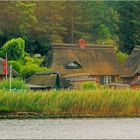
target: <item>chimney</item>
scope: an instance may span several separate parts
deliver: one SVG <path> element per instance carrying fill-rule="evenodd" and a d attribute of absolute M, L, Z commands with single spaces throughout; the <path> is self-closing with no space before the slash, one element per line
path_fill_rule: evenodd
<path fill-rule="evenodd" d="M 81 49 L 84 49 L 85 45 L 85 41 L 82 37 L 80 40 L 79 38 L 79 45 Z"/>

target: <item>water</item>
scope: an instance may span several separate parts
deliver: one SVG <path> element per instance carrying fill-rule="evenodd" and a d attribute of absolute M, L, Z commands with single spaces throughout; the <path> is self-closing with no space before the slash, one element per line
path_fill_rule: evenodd
<path fill-rule="evenodd" d="M 123 139 L 140 139 L 140 119 L 138 118 L 134 118 L 132 119 L 37 119 L 17 120 L 0 120 L 0 139 Z"/>

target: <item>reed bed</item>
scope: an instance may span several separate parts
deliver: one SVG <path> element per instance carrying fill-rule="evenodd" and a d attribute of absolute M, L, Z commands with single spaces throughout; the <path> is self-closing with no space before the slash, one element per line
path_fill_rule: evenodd
<path fill-rule="evenodd" d="M 49 115 L 77 115 L 77 116 L 81 115 L 102 116 L 134 116 L 134 115 L 138 116 L 140 113 L 140 92 L 128 89 L 123 90 L 105 89 L 97 89 L 95 90 L 71 90 L 47 91 L 45 92 L 41 91 L 37 92 L 17 93 L 19 92 L 14 93 L 10 92 L 0 91 L 0 112 L 35 112 L 44 114 Z"/>

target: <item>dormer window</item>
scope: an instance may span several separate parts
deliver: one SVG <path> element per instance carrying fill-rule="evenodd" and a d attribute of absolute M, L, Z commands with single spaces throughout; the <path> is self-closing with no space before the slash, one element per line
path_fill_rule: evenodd
<path fill-rule="evenodd" d="M 81 69 L 82 67 L 78 62 L 74 61 L 71 61 L 69 62 L 65 65 L 66 70 L 67 69 Z"/>

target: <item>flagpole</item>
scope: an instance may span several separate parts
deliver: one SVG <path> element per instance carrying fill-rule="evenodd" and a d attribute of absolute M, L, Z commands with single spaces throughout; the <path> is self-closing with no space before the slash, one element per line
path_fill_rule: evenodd
<path fill-rule="evenodd" d="M 12 82 L 11 80 L 12 76 L 12 65 L 10 65 L 10 90 L 11 92 L 11 88 Z"/>

